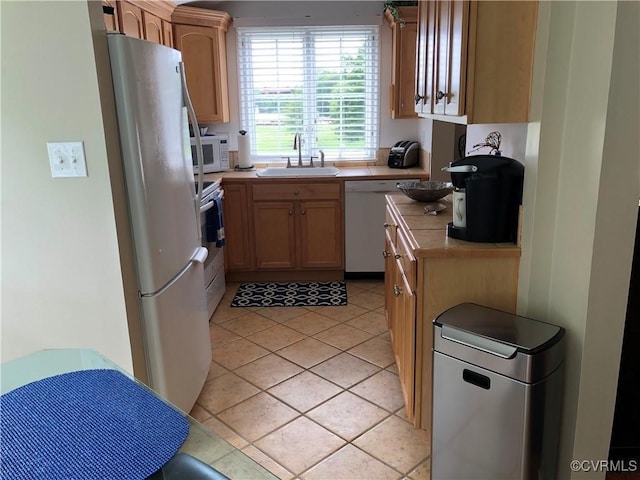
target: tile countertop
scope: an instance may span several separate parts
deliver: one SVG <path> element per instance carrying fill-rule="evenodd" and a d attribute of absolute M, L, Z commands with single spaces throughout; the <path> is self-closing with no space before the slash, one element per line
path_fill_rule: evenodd
<path fill-rule="evenodd" d="M 385 197 L 389 205 L 400 223 L 400 227 L 407 235 L 410 248 L 414 251 L 414 256 L 427 258 L 460 256 L 506 257 L 519 257 L 521 253 L 520 246 L 510 243 L 485 243 L 469 242 L 451 238 L 446 235 L 446 225 L 452 221 L 451 194 L 440 201 L 448 207 L 437 215 L 425 214 L 424 208 L 425 204 L 413 200 L 402 194 L 390 194 Z"/>
<path fill-rule="evenodd" d="M 362 167 L 338 167 L 340 172 L 337 176 L 321 177 L 258 177 L 255 170 L 244 172 L 234 170 L 205 174 L 204 179 L 207 181 L 213 181 L 218 179 L 257 181 L 282 181 L 289 182 L 293 180 L 298 182 L 315 181 L 324 181 L 334 179 L 343 180 L 388 179 L 417 178 L 428 179 L 429 175 L 427 171 L 421 168 L 393 169 L 386 166 L 364 166 Z"/>

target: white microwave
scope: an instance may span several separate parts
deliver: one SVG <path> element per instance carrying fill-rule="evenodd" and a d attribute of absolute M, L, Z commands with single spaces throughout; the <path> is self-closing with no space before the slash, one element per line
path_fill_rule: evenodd
<path fill-rule="evenodd" d="M 229 154 L 228 150 L 229 138 L 228 134 L 223 133 L 219 134 L 201 136 L 201 140 L 203 153 L 203 173 L 217 172 L 229 169 Z M 195 142 L 195 138 L 191 137 L 191 153 L 194 173 L 199 174 Z"/>

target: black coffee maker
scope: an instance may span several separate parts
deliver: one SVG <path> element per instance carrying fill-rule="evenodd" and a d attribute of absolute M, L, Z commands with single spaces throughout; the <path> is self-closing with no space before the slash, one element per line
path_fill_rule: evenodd
<path fill-rule="evenodd" d="M 454 221 L 448 224 L 447 235 L 453 238 L 474 242 L 502 243 L 507 242 L 517 243 L 519 212 L 519 208 L 522 202 L 524 171 L 524 166 L 518 161 L 498 154 L 469 156 L 451 163 L 449 167 L 442 170 L 450 172 L 454 187 L 453 198 Z"/>

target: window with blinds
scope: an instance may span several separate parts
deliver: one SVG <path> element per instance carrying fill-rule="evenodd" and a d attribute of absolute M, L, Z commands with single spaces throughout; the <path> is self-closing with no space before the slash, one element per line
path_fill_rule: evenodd
<path fill-rule="evenodd" d="M 259 161 L 273 161 L 285 156 L 295 157 L 298 153 L 293 151 L 294 134 L 300 133 L 302 137 L 302 152 L 306 164 L 310 155 L 318 156 L 318 150 L 323 150 L 326 160 L 333 161 L 352 159 L 375 159 L 378 142 L 379 96 L 379 46 L 377 26 L 345 26 L 341 27 L 308 27 L 238 28 L 238 55 L 241 113 L 241 127 L 249 132 L 253 159 Z"/>

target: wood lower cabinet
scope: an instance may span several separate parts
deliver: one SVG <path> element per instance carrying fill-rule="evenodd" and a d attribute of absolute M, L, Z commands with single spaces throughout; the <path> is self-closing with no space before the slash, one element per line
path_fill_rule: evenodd
<path fill-rule="evenodd" d="M 254 235 L 256 251 L 256 266 L 258 270 L 265 269 L 342 269 L 344 248 L 341 186 L 338 182 L 330 183 L 296 184 L 258 184 L 253 186 Z"/>
<path fill-rule="evenodd" d="M 415 276 L 415 258 L 409 255 L 404 259 L 413 265 L 406 272 L 403 266 L 401 250 L 388 232 L 385 233 L 385 312 L 393 349 L 403 392 L 406 412 L 409 418 L 413 418 L 415 406 L 415 352 L 416 324 L 415 319 L 416 309 Z"/>
<path fill-rule="evenodd" d="M 296 256 L 297 252 L 296 243 L 296 214 L 297 206 L 292 202 L 278 202 L 268 201 L 254 203 L 253 210 L 255 243 L 256 265 L 257 269 L 291 269 L 296 267 L 297 263 Z"/>
<path fill-rule="evenodd" d="M 418 18 L 415 111 L 422 116 L 468 124 L 493 123 L 522 123 L 529 121 L 529 108 L 537 18 L 537 1 L 504 2 L 487 0 L 481 2 L 465 0 L 419 0 Z"/>
<path fill-rule="evenodd" d="M 299 264 L 302 269 L 343 269 L 343 253 L 344 249 L 342 203 L 338 198 L 334 200 L 310 201 L 299 202 L 299 222 L 300 240 L 299 249 L 300 253 Z"/>
<path fill-rule="evenodd" d="M 447 309 L 464 302 L 470 302 L 513 313 L 516 308 L 520 248 L 515 245 L 479 244 L 446 238 L 446 224 L 451 220 L 450 207 L 438 216 L 424 216 L 424 204 L 413 201 L 402 195 L 387 195 L 385 263 L 385 312 L 404 396 L 407 414 L 417 428 L 431 431 L 433 344 L 433 320 Z"/>
<path fill-rule="evenodd" d="M 175 48 L 181 51 L 185 67 L 185 73 L 191 100 L 199 123 L 216 123 L 229 121 L 229 102 L 226 55 L 226 33 L 232 19 L 227 13 L 211 10 L 180 5 L 173 11 L 172 18 Z"/>
<path fill-rule="evenodd" d="M 331 181 L 289 182 L 278 180 L 274 181 L 263 179 L 251 182 L 231 180 L 223 180 L 225 236 L 227 240 L 225 250 L 226 257 L 225 265 L 231 281 L 247 281 L 337 280 L 343 278 L 344 261 L 343 190 L 341 182 L 336 180 Z"/>
<path fill-rule="evenodd" d="M 225 269 L 232 271 L 246 271 L 254 269 L 253 256 L 252 257 L 253 245 L 251 239 L 249 226 L 251 219 L 251 213 L 249 208 L 248 189 L 246 184 L 226 183 L 223 186 L 224 191 L 223 204 L 223 218 L 226 239 L 224 251 L 225 255 Z"/>

